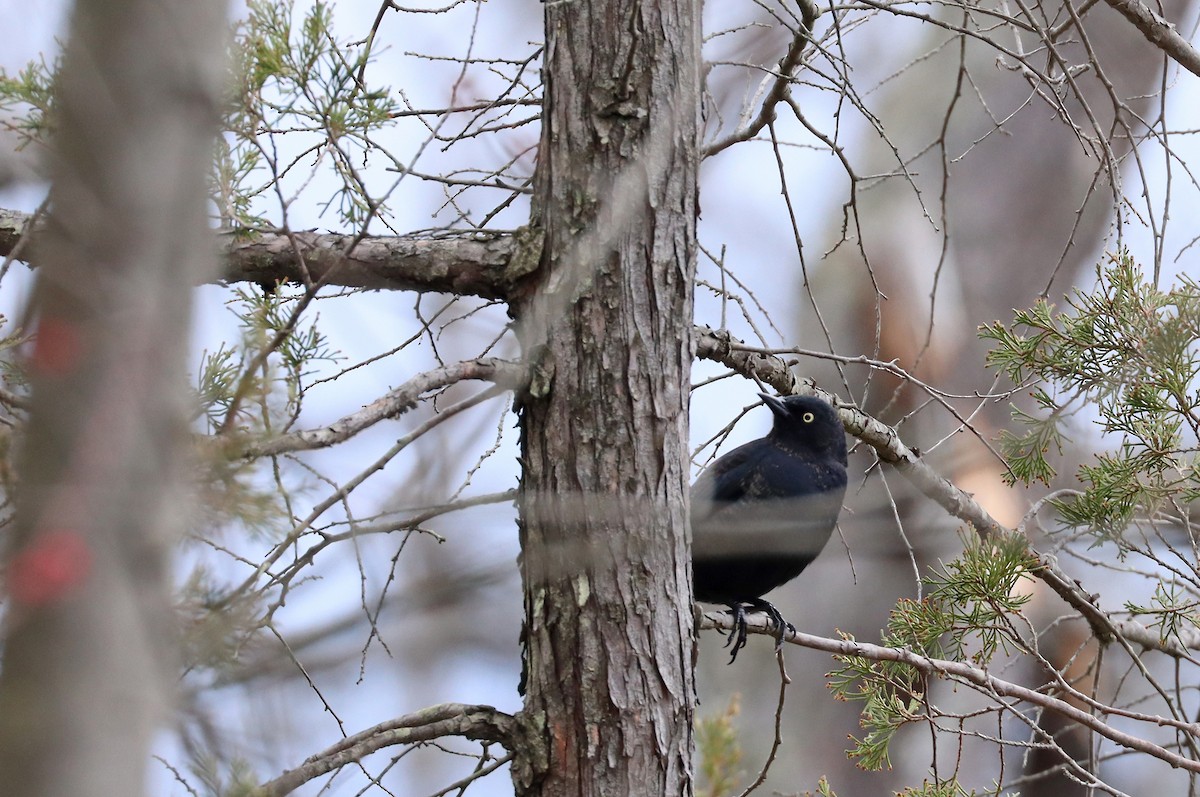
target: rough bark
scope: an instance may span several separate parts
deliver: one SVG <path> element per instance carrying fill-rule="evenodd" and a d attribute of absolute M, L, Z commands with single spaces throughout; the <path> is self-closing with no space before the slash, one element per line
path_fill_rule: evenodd
<path fill-rule="evenodd" d="M 194 275 L 207 282 L 248 282 L 272 285 L 278 282 L 386 290 L 451 293 L 503 300 L 518 294 L 526 275 L 512 255 L 523 241 L 521 233 L 447 233 L 430 236 L 351 236 L 311 231 L 261 232 L 247 231 L 221 234 L 222 269 Z M 0 258 L 12 257 L 35 266 L 40 264 L 48 230 L 45 222 L 38 223 L 32 214 L 0 208 Z"/>
<path fill-rule="evenodd" d="M 35 303 L 37 336 L 29 365 L 32 383 L 31 416 L 23 438 L 16 526 L 6 538 L 4 659 L 0 683 L 0 779 L 4 793 L 29 797 L 115 797 L 142 794 L 151 740 L 176 677 L 169 595 L 168 544 L 186 523 L 182 490 L 187 438 L 185 375 L 192 285 L 213 258 L 204 214 L 205 182 L 217 121 L 216 98 L 222 73 L 224 4 L 210 0 L 80 0 L 75 7 L 56 103 L 52 214 L 43 242 Z"/>
<path fill-rule="evenodd" d="M 692 793 L 692 621 L 686 515 L 688 382 L 694 350 L 691 329 L 695 243 L 699 37 L 699 6 L 685 0 L 621 0 L 609 4 L 557 3 L 546 4 L 545 104 L 532 228 L 543 232 L 538 290 L 513 306 L 533 376 L 522 402 L 522 571 L 526 608 L 527 700 L 522 724 L 545 755 L 513 767 L 518 795 L 679 795 Z"/>

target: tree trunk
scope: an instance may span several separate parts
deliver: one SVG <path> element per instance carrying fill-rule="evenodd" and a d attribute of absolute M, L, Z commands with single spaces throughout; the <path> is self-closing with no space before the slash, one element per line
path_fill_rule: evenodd
<path fill-rule="evenodd" d="M 693 641 L 686 500 L 688 485 L 687 401 L 693 348 L 691 335 L 698 153 L 699 63 L 699 5 L 689 0 L 619 0 L 609 3 L 546 3 L 545 101 L 532 229 L 542 236 L 539 289 L 514 307 L 526 355 L 534 365 L 533 385 L 522 401 L 522 571 L 526 610 L 526 726 L 544 746 L 544 760 L 513 768 L 518 795 L 686 795 L 692 792 Z"/>
<path fill-rule="evenodd" d="M 6 538 L 4 659 L 0 683 L 0 790 L 21 797 L 130 797 L 143 794 L 152 737 L 177 679 L 170 597 L 169 545 L 187 525 L 185 484 L 187 437 L 186 371 L 192 285 L 216 264 L 205 220 L 205 182 L 211 160 L 226 29 L 224 2 L 204 0 L 80 0 L 75 7 L 63 69 L 56 88 L 52 214 L 38 273 L 35 345 L 29 364 L 33 409 L 23 436 L 15 527 Z"/>

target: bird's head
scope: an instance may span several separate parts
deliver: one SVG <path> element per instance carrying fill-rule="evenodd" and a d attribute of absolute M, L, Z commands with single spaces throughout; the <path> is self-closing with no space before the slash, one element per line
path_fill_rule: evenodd
<path fill-rule="evenodd" d="M 845 431 L 836 411 L 827 401 L 811 396 L 794 396 L 778 397 L 760 393 L 761 397 L 774 414 L 774 424 L 769 437 L 788 447 L 829 454 L 845 463 L 846 457 Z"/>

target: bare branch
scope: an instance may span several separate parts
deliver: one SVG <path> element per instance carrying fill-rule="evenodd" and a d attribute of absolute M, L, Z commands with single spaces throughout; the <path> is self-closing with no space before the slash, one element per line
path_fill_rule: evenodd
<path fill-rule="evenodd" d="M 1196 75 L 1200 75 L 1200 54 L 1189 41 L 1178 33 L 1175 25 L 1138 0 L 1106 0 L 1107 4 L 1120 13 L 1128 20 L 1143 34 L 1145 38 L 1186 69 Z"/>
<path fill-rule="evenodd" d="M 1176 767 L 1200 773 L 1200 763 L 1139 737 L 1123 732 L 1068 702 L 1043 693 L 996 677 L 984 670 L 966 663 L 926 657 L 907 649 L 886 647 L 849 640 L 836 640 L 789 630 L 784 637 L 786 642 L 838 655 L 860 657 L 876 661 L 895 661 L 911 666 L 924 674 L 950 678 L 973 685 L 992 697 L 1008 697 L 1051 711 L 1085 727 L 1125 748 L 1150 755 Z M 699 628 L 731 631 L 733 621 L 726 612 L 704 612 Z M 776 632 L 764 615 L 751 615 L 747 620 L 748 631 L 773 636 Z M 1200 724 L 1190 723 L 1185 732 L 1200 737 Z M 1155 724 L 1177 726 L 1181 725 L 1163 717 Z"/>
<path fill-rule="evenodd" d="M 357 236 L 307 232 L 288 233 L 244 232 L 222 234 L 223 266 L 218 278 L 226 282 L 251 282 L 272 285 L 279 282 L 361 288 L 442 292 L 496 299 L 506 297 L 516 281 L 507 270 L 516 245 L 516 237 L 507 233 L 441 233 L 429 236 L 363 236 L 347 255 L 346 248 Z M 33 220 L 33 215 L 0 208 L 0 258 L 14 252 Z M 39 240 L 45 236 L 39 225 L 34 227 L 32 234 L 17 256 L 36 265 Z"/>
<path fill-rule="evenodd" d="M 248 444 L 237 452 L 237 457 L 254 458 L 327 447 L 343 442 L 376 423 L 402 414 L 413 407 L 423 394 L 465 380 L 479 380 L 490 381 L 509 389 L 515 389 L 527 381 L 527 368 L 520 364 L 495 358 L 481 358 L 457 363 L 421 373 L 362 408 L 325 427 L 294 432 L 260 442 Z"/>
<path fill-rule="evenodd" d="M 303 262 L 310 279 L 323 284 L 378 289 L 433 291 L 479 296 L 490 299 L 502 298 L 507 294 L 505 269 L 512 252 L 512 237 L 504 234 L 466 233 L 426 237 L 366 236 L 346 255 L 344 251 L 352 236 L 302 232 L 289 235 L 256 233 L 244 239 L 239 236 L 227 236 L 225 267 L 221 276 L 226 281 L 272 282 L 279 280 L 303 282 L 300 261 L 293 240 L 303 247 Z"/>
<path fill-rule="evenodd" d="M 704 158 L 714 155 L 735 144 L 752 139 L 776 117 L 776 106 L 790 97 L 790 87 L 806 46 L 811 40 L 812 27 L 821 10 L 808 0 L 802 0 L 799 4 L 803 14 L 802 27 L 796 31 L 788 50 L 779 63 L 770 89 L 753 119 L 748 119 L 726 136 L 707 145 L 702 152 Z"/>
<path fill-rule="evenodd" d="M 780 647 L 776 652 L 776 658 L 780 676 L 780 683 L 774 716 L 774 735 L 771 747 L 766 758 L 755 780 L 740 793 L 737 797 L 747 797 L 759 788 L 766 780 L 775 761 L 782 743 L 782 724 L 787 688 L 792 682 L 791 677 L 787 674 L 784 653 Z"/>
<path fill-rule="evenodd" d="M 385 722 L 346 738 L 307 759 L 303 764 L 262 785 L 255 793 L 261 797 L 281 797 L 320 776 L 362 759 L 385 747 L 422 742 L 453 736 L 459 736 L 478 741 L 497 742 L 509 747 L 514 734 L 515 718 L 490 706 L 448 703 L 435 706 Z"/>

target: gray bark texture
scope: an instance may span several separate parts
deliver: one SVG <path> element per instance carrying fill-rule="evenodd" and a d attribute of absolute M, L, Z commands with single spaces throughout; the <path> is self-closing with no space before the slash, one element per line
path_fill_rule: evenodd
<path fill-rule="evenodd" d="M 523 474 L 520 497 L 523 589 L 526 603 L 526 706 L 521 722 L 545 755 L 514 767 L 514 780 L 521 797 L 561 795 L 684 795 L 692 793 L 693 642 L 686 501 L 688 486 L 687 402 L 693 347 L 691 328 L 696 242 L 699 81 L 699 6 L 687 0 L 620 0 L 608 4 L 550 3 L 546 4 L 545 101 L 532 228 L 542 233 L 536 287 L 512 305 L 533 378 L 521 401 Z"/>
<path fill-rule="evenodd" d="M 0 782 L 4 793 L 21 797 L 129 797 L 144 793 L 150 742 L 176 680 L 169 595 L 168 546 L 187 523 L 184 483 L 187 424 L 185 384 L 192 284 L 216 263 L 205 221 L 205 183 L 216 126 L 225 21 L 225 4 L 214 0 L 80 0 L 74 9 L 56 106 L 51 211 L 32 312 L 36 334 L 29 366 L 32 382 L 31 418 L 23 442 L 16 526 L 5 550 L 7 600 L 0 693 Z"/>

